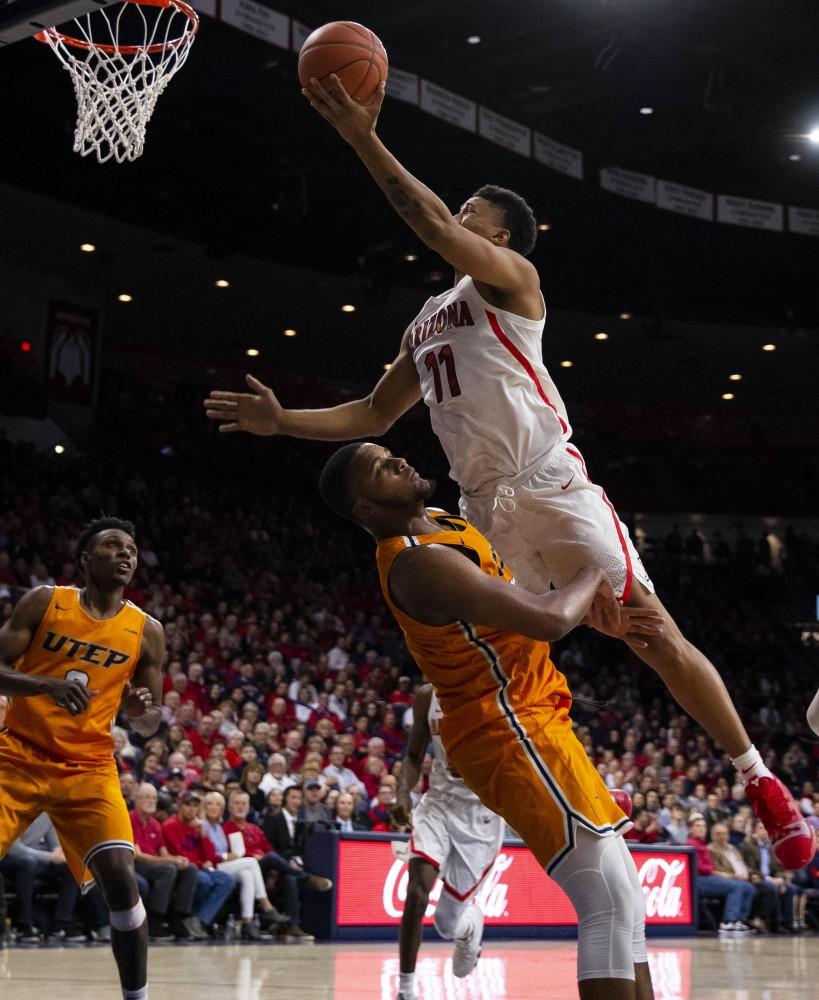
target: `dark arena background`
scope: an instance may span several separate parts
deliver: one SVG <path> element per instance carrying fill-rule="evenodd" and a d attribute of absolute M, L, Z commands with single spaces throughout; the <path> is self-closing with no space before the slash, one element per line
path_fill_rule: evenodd
<path fill-rule="evenodd" d="M 32 587 L 83 585 L 75 543 L 83 525 L 102 514 L 134 521 L 140 562 L 124 596 L 162 623 L 167 643 L 161 724 L 154 737 L 140 736 L 121 710 L 113 732 L 122 794 L 138 823 L 138 790 L 155 789 L 159 821 L 212 792 L 248 791 L 252 820 L 271 841 L 288 785 L 304 790 L 296 837 L 302 866 L 295 913 L 286 876 L 263 864 L 264 889 L 282 920 L 243 922 L 238 889 L 209 920 L 151 914 L 149 958 L 150 995 L 168 1000 L 395 1000 L 399 984 L 398 927 L 407 897 L 407 869 L 399 853 L 410 832 L 390 818 L 422 676 L 381 596 L 370 538 L 323 506 L 316 481 L 335 443 L 220 433 L 202 406 L 211 389 L 243 391 L 247 372 L 272 388 L 285 408 L 322 408 L 366 397 L 396 357 L 403 333 L 426 299 L 451 287 L 451 268 L 406 227 L 349 146 L 304 101 L 295 70 L 303 39 L 325 21 L 354 20 L 373 30 L 386 46 L 391 68 L 377 132 L 390 151 L 454 211 L 485 182 L 509 187 L 527 198 L 539 225 L 533 255 L 547 306 L 542 358 L 567 405 L 576 445 L 628 528 L 659 595 L 687 637 L 716 664 L 752 740 L 819 837 L 819 743 L 805 717 L 817 689 L 819 634 L 819 92 L 816 49 L 819 13 L 808 0 L 561 0 L 290 3 L 278 0 L 194 0 L 201 23 L 188 60 L 158 99 L 139 159 L 104 163 L 72 151 L 77 101 L 69 76 L 33 32 L 81 12 L 82 4 L 0 0 L 0 83 L 5 94 L 0 184 L 0 602 L 3 623 Z M 552 647 L 574 695 L 574 731 L 608 787 L 632 794 L 634 828 L 626 835 L 646 897 L 648 958 L 656 1000 L 806 1000 L 819 997 L 819 854 L 795 872 L 778 867 L 728 755 L 673 699 L 659 678 L 623 644 L 580 625 Z M 562 1000 L 577 997 L 575 910 L 511 829 L 476 898 L 487 922 L 481 958 L 469 977 L 454 977 L 451 946 L 432 929 L 441 883 L 432 890 L 414 984 L 417 1000 Z M 0 980 L 7 1000 L 69 992 L 83 1000 L 120 997 L 107 908 L 98 888 L 80 896 L 51 830 L 17 840 L 1 863 Z M 459 492 L 421 401 L 378 440 L 437 483 L 432 504 L 455 511 Z M 711 894 L 690 831 L 696 816 L 706 819 L 705 843 L 724 824 L 738 864 L 724 875 L 756 887 L 747 929 L 725 931 L 724 900 Z M 332 772 L 332 747 L 342 747 L 349 781 Z M 337 799 L 350 786 L 353 823 Z"/>

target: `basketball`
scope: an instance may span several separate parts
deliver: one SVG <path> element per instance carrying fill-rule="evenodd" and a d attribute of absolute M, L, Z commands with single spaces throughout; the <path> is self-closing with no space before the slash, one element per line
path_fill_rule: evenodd
<path fill-rule="evenodd" d="M 306 87 L 311 78 L 316 78 L 325 86 L 329 76 L 334 73 L 338 76 L 350 97 L 359 102 L 367 102 L 381 82 L 387 80 L 388 64 L 387 53 L 381 41 L 371 30 L 360 24 L 349 21 L 337 21 L 325 24 L 314 31 L 307 37 L 300 51 L 298 63 L 298 75 L 302 87 Z"/>

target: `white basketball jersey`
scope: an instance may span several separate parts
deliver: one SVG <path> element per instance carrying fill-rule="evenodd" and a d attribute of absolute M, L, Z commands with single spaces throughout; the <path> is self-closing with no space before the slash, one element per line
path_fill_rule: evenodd
<path fill-rule="evenodd" d="M 427 717 L 434 753 L 430 774 L 428 794 L 432 793 L 442 795 L 458 794 L 461 798 L 470 797 L 477 801 L 477 797 L 465 784 L 462 779 L 451 771 L 443 742 L 440 736 L 440 724 L 443 714 L 437 696 L 433 690 Z"/>
<path fill-rule="evenodd" d="M 466 276 L 450 290 L 429 299 L 413 322 L 408 342 L 419 374 L 424 401 L 430 410 L 432 426 L 448 458 L 452 477 L 466 493 L 476 492 L 495 481 L 512 478 L 539 461 L 559 440 L 569 438 L 571 431 L 563 402 L 542 361 L 542 336 L 546 318 L 529 320 L 489 304 L 478 292 L 471 277 Z"/>

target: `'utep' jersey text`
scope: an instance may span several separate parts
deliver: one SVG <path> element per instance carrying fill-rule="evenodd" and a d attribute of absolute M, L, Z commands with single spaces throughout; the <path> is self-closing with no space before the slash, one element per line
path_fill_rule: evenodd
<path fill-rule="evenodd" d="M 378 542 L 376 556 L 383 596 L 404 633 L 408 649 L 434 688 L 445 717 L 448 747 L 451 752 L 456 744 L 482 726 L 497 723 L 508 724 L 513 714 L 524 720 L 532 713 L 537 715 L 542 705 L 559 703 L 570 704 L 571 698 L 566 680 L 551 661 L 549 644 L 522 635 L 460 621 L 442 626 L 428 626 L 415 621 L 393 603 L 388 583 L 390 570 L 395 559 L 406 548 L 419 545 L 440 544 L 460 548 L 486 573 L 514 585 L 512 575 L 484 536 L 463 518 L 428 508 L 427 515 L 439 525 L 439 531 L 417 536 L 398 536 Z"/>
<path fill-rule="evenodd" d="M 81 607 L 79 589 L 71 587 L 55 587 L 50 603 L 28 649 L 14 665 L 19 673 L 79 681 L 98 694 L 91 698 L 87 710 L 76 716 L 58 706 L 46 695 L 12 699 L 5 721 L 6 728 L 21 739 L 56 757 L 71 761 L 110 761 L 113 752 L 112 725 L 118 711 L 125 684 L 130 681 L 139 658 L 146 614 L 128 601 L 112 619 L 96 620 Z"/>
<path fill-rule="evenodd" d="M 513 478 L 538 462 L 562 439 L 568 439 L 571 433 L 565 406 L 542 361 L 542 338 L 546 316 L 538 320 L 527 319 L 491 305 L 479 294 L 471 277 L 466 276 L 450 290 L 428 300 L 412 324 L 408 344 L 419 375 L 423 398 L 430 411 L 432 426 L 449 460 L 451 477 L 468 493 L 475 492 L 496 480 Z"/>

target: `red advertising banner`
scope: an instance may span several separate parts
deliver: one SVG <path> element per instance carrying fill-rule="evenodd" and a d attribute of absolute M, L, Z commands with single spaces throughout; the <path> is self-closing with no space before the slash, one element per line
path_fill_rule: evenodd
<path fill-rule="evenodd" d="M 338 887 L 336 901 L 336 922 L 339 927 L 397 925 L 400 921 L 407 892 L 408 872 L 405 864 L 394 856 L 389 841 L 342 840 L 338 844 Z M 576 917 L 573 907 L 560 887 L 546 875 L 526 846 L 504 845 L 478 892 L 476 901 L 485 914 L 487 926 L 576 926 Z M 646 901 L 647 923 L 651 925 L 690 925 L 693 921 L 689 853 L 667 850 L 633 853 Z M 431 894 L 424 924 L 431 925 L 435 906 L 442 890 L 442 883 L 438 880 Z"/>

